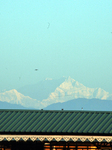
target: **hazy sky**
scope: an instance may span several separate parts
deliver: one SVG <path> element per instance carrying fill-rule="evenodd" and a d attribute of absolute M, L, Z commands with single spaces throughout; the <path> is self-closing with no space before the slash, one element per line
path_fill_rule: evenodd
<path fill-rule="evenodd" d="M 70 76 L 76 80 L 89 87 L 100 87 L 109 92 L 112 93 L 112 0 L 1 0 L 0 3 L 0 90 L 6 89 L 10 89 L 20 87 L 29 84 L 33 84 L 48 77 L 57 79 L 63 76 Z M 38 68 L 38 71 L 35 71 L 35 68 Z"/>

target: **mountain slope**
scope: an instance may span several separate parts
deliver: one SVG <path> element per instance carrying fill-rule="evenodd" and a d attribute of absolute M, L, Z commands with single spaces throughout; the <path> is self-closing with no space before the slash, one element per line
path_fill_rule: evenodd
<path fill-rule="evenodd" d="M 50 105 L 43 109 L 48 110 L 62 110 L 60 109 L 69 110 L 84 110 L 99 111 L 112 111 L 112 101 L 110 100 L 105 100 L 95 99 L 91 99 L 80 98 L 76 99 L 70 100 L 69 101 L 61 103 L 59 102 L 60 103 L 55 103 Z"/>

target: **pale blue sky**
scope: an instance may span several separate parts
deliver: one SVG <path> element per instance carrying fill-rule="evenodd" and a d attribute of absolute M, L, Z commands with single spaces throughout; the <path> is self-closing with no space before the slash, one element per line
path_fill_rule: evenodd
<path fill-rule="evenodd" d="M 76 80 L 89 87 L 100 87 L 109 92 L 112 93 L 112 0 L 4 0 L 0 2 L 0 90 L 7 89 L 17 88 L 29 84 L 33 84 L 48 77 L 57 79 L 63 76 L 70 76 Z M 35 72 L 35 68 L 39 68 L 37 72 Z"/>

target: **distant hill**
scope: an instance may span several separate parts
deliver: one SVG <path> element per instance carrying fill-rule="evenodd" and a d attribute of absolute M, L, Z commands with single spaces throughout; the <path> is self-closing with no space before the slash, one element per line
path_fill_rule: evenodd
<path fill-rule="evenodd" d="M 62 110 L 60 109 L 69 110 L 84 110 L 99 111 L 112 111 L 112 100 L 105 100 L 95 99 L 91 99 L 80 98 L 76 99 L 70 100 L 69 101 L 61 103 L 59 102 L 60 103 L 55 103 L 48 106 L 43 109 L 45 110 Z"/>
<path fill-rule="evenodd" d="M 13 104 L 6 102 L 1 102 L 0 100 L 0 109 L 29 109 L 22 106 L 19 104 Z"/>
<path fill-rule="evenodd" d="M 78 99 L 69 100 L 69 101 L 61 103 L 59 102 L 60 103 L 55 103 L 48 106 L 43 109 L 46 110 L 63 110 L 61 109 L 68 110 L 80 110 L 84 111 L 82 110 L 98 111 L 112 111 L 112 102 L 111 100 L 107 100 L 93 99 L 78 98 Z M 1 102 L 0 100 L 0 109 L 33 109 L 35 108 L 26 107 L 21 106 L 23 105 L 17 104 L 13 104 L 6 102 Z"/>

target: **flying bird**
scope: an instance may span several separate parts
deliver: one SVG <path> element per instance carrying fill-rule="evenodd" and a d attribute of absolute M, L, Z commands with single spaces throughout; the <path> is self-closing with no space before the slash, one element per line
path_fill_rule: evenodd
<path fill-rule="evenodd" d="M 35 69 L 35 71 L 38 71 L 38 69 Z"/>
<path fill-rule="evenodd" d="M 48 21 L 48 25 L 47 30 L 50 26 L 50 23 Z"/>

